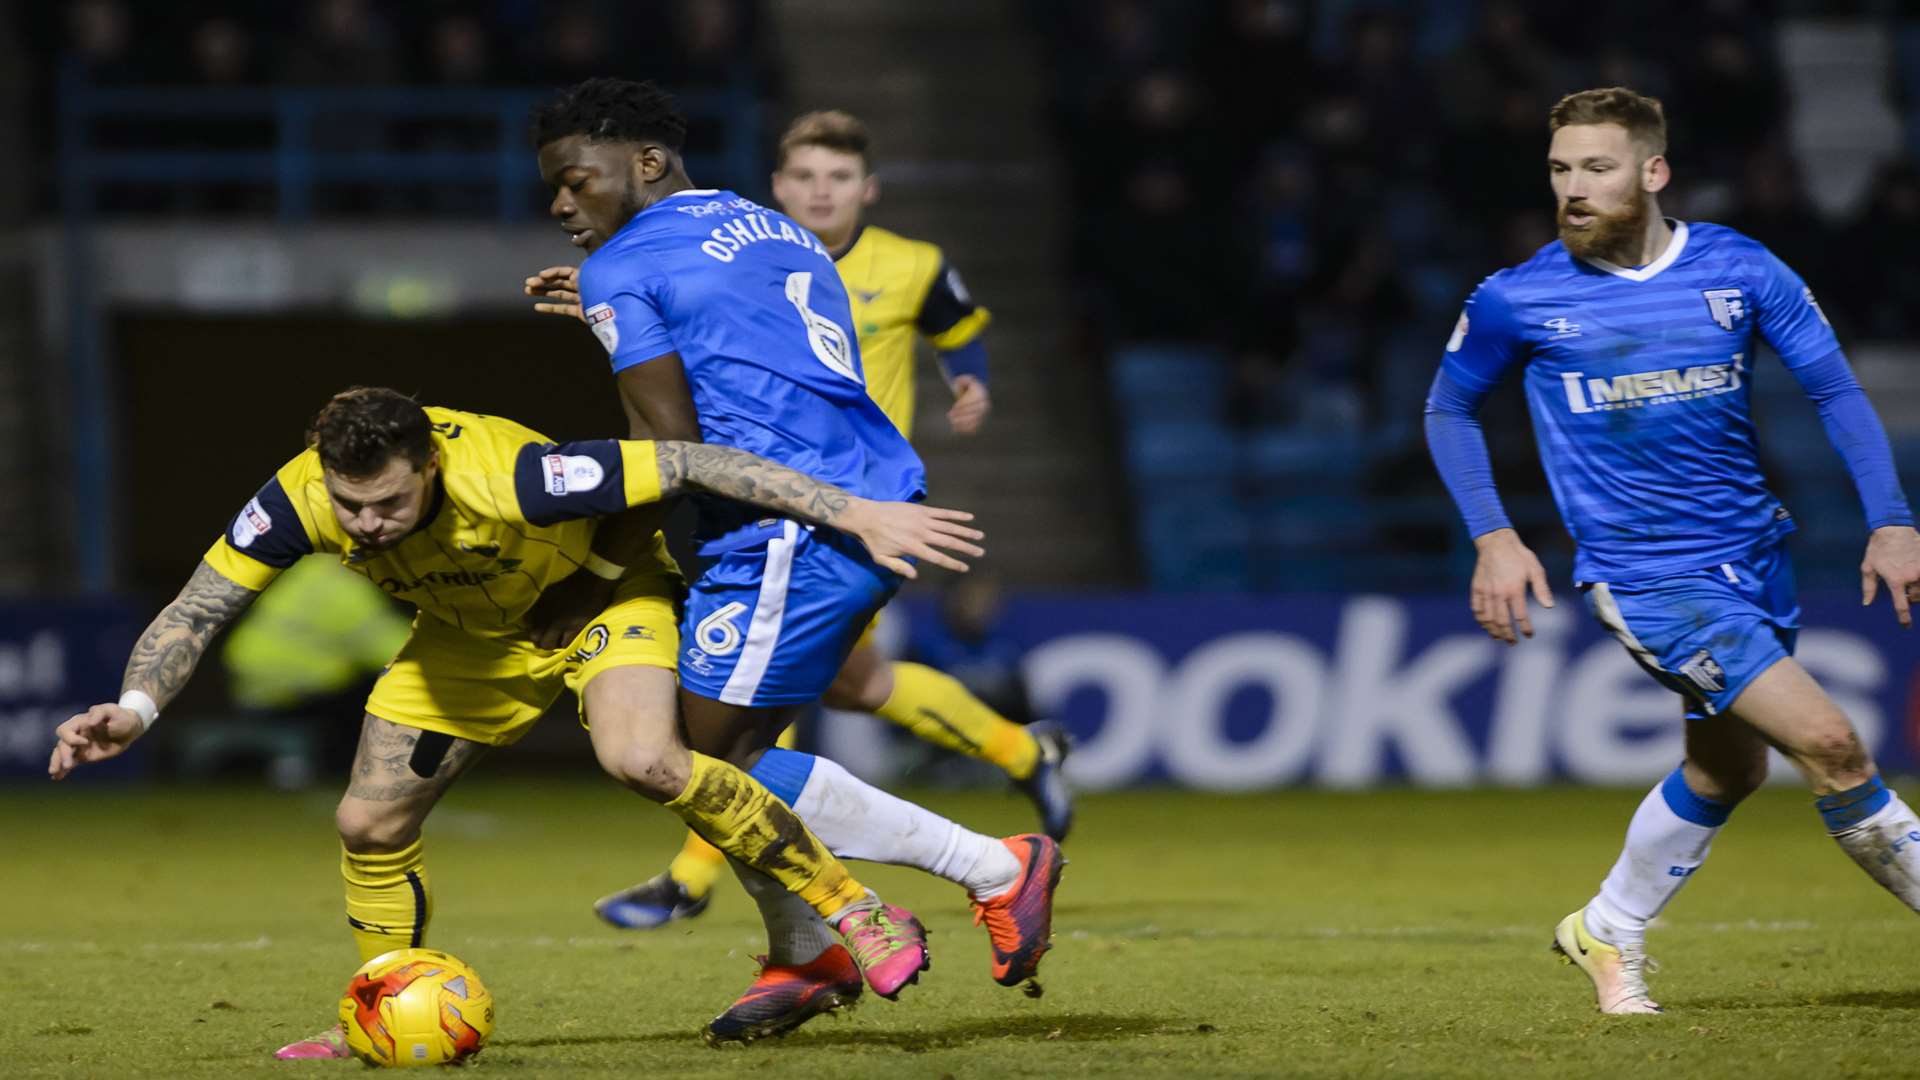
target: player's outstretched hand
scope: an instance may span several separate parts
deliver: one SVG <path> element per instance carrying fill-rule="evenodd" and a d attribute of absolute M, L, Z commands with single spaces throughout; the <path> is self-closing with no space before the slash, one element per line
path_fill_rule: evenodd
<path fill-rule="evenodd" d="M 551 650 L 566 647 L 611 603 L 617 584 L 585 570 L 577 571 L 546 589 L 528 610 L 526 616 L 530 637 L 535 647 Z"/>
<path fill-rule="evenodd" d="M 984 425 L 991 411 L 991 399 L 986 385 L 975 376 L 961 375 L 953 379 L 951 386 L 955 400 L 947 415 L 951 429 L 956 435 L 971 435 L 977 433 Z"/>
<path fill-rule="evenodd" d="M 525 279 L 523 290 L 525 295 L 535 298 L 534 308 L 536 312 L 579 318 L 583 318 L 578 289 L 578 267 L 562 265 L 546 268 Z"/>
<path fill-rule="evenodd" d="M 1902 626 L 1912 628 L 1911 604 L 1920 603 L 1920 532 L 1909 526 L 1882 526 L 1871 534 L 1861 568 L 1863 597 L 1863 606 L 1870 605 L 1876 597 L 1880 581 L 1885 581 L 1898 619 Z"/>
<path fill-rule="evenodd" d="M 54 780 L 62 780 L 77 767 L 115 757 L 143 733 L 144 727 L 138 714 L 117 704 L 103 703 L 94 706 L 85 713 L 72 716 L 56 728 L 56 742 L 49 764 L 49 777 Z"/>
<path fill-rule="evenodd" d="M 1512 645 L 1517 643 L 1516 628 L 1521 636 L 1532 637 L 1534 632 L 1528 613 L 1527 594 L 1530 587 L 1535 598 L 1545 608 L 1556 606 L 1542 564 L 1511 527 L 1483 534 L 1475 540 L 1479 553 L 1471 585 L 1471 607 L 1475 620 L 1494 639 Z"/>
<path fill-rule="evenodd" d="M 984 539 L 984 533 L 963 523 L 973 520 L 971 513 L 916 504 L 854 499 L 835 522 L 837 527 L 861 540 L 877 564 L 909 579 L 918 577 L 910 559 L 919 559 L 956 572 L 967 572 L 970 566 L 946 552 L 978 558 L 986 553 L 974 542 Z"/>

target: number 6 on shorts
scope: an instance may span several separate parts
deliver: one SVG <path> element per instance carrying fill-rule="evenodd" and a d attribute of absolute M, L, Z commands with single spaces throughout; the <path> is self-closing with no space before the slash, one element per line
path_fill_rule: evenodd
<path fill-rule="evenodd" d="M 695 628 L 695 644 L 709 656 L 727 656 L 736 651 L 742 643 L 742 633 L 733 620 L 747 611 L 747 604 L 736 601 L 723 605 L 701 620 Z"/>

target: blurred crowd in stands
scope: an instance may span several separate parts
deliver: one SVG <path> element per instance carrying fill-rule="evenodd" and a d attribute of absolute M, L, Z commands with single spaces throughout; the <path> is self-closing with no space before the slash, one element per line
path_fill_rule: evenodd
<path fill-rule="evenodd" d="M 1675 184 L 1661 199 L 1667 213 L 1728 224 L 1763 240 L 1816 287 L 1844 338 L 1920 336 L 1920 272 L 1911 254 L 1920 235 L 1920 180 L 1907 159 L 1890 163 L 1851 217 L 1828 221 L 1815 212 L 1787 140 L 1788 98 L 1775 35 L 1782 14 L 1845 14 L 1846 5 L 1709 0 L 1686 4 L 1641 0 L 1594 5 L 1266 0 L 1083 0 L 1046 5 L 1038 17 L 1053 78 L 1054 120 L 1072 176 L 1072 252 L 1086 318 L 1111 353 L 1150 563 L 1178 535 L 1214 536 L 1221 560 L 1190 552 L 1150 575 L 1164 584 L 1343 584 L 1269 577 L 1271 555 L 1303 555 L 1302 538 L 1383 556 L 1353 584 L 1390 577 L 1400 554 L 1460 549 L 1421 440 L 1421 403 L 1461 303 L 1482 275 L 1524 260 L 1555 236 L 1545 168 L 1546 109 L 1564 93 L 1595 85 L 1627 84 L 1666 102 Z M 1511 386 L 1490 405 L 1487 427 L 1497 463 L 1531 456 L 1531 430 Z M 1545 479 L 1532 468 L 1501 477 L 1508 496 L 1544 505 Z M 1330 503 L 1316 522 L 1302 525 L 1302 507 L 1347 483 L 1375 500 Z M 1405 522 L 1381 496 L 1436 497 Z M 1219 468 L 1234 473 L 1228 491 L 1206 486 Z M 1153 509 L 1177 485 L 1176 510 Z M 1857 15 L 1899 15 L 1868 2 Z"/>
<path fill-rule="evenodd" d="M 759 0 L 295 0 L 188 0 L 164 4 L 114 0 L 74 0 L 22 10 L 35 73 L 41 146 L 56 145 L 61 79 L 79 79 L 97 87 L 156 87 L 253 92 L 266 87 L 433 91 L 445 109 L 384 117 L 368 105 L 312 117 L 309 147 L 321 152 L 493 153 L 522 151 L 524 107 L 496 108 L 479 92 L 504 88 L 536 92 L 603 75 L 656 79 L 683 95 L 725 92 L 732 110 L 763 109 L 783 92 L 777 48 Z M 217 109 L 200 116 L 183 110 L 87 124 L 87 136 L 97 150 L 256 152 L 281 148 L 284 134 L 272 112 Z M 272 185 L 231 176 L 184 183 L 112 186 L 101 201 L 113 213 L 273 212 L 277 204 Z M 419 183 L 406 192 L 337 185 L 317 198 L 320 213 L 491 216 L 498 198 L 476 185 Z M 688 152 L 709 155 L 721 152 L 725 126 L 705 121 L 690 130 Z M 544 206 L 529 182 L 525 213 Z M 489 181 L 496 170 L 484 167 L 467 173 Z"/>
<path fill-rule="evenodd" d="M 28 14 L 29 34 L 43 57 L 68 52 L 84 64 L 93 80 L 108 83 L 219 86 L 278 84 L 334 86 L 426 85 L 439 86 L 558 86 L 601 74 L 653 77 L 675 87 L 712 87 L 747 78 L 768 98 L 779 92 L 774 46 L 758 4 L 750 0 L 407 0 L 395 3 L 366 0 L 300 0 L 288 4 L 253 0 L 184 0 L 165 4 L 112 0 L 68 0 L 63 4 L 35 6 Z"/>
<path fill-rule="evenodd" d="M 1069 188 L 1065 221 L 1080 324 L 1109 361 L 1147 578 L 1161 586 L 1414 587 L 1463 570 L 1464 539 L 1424 454 L 1420 406 L 1461 303 L 1481 276 L 1521 261 L 1554 237 L 1544 158 L 1546 109 L 1564 92 L 1625 83 L 1666 101 L 1675 181 L 1661 202 L 1670 214 L 1732 225 L 1766 242 L 1815 287 L 1845 341 L 1920 339 L 1920 169 L 1920 0 L 1619 0 L 1592 6 L 1500 0 L 1055 0 L 1018 6 L 1039 38 Z M 652 77 L 683 93 L 726 88 L 777 117 L 783 70 L 764 0 L 180 0 L 70 0 L 21 9 L 42 93 L 42 146 L 54 145 L 56 56 L 99 85 L 255 86 L 550 87 L 597 75 Z M 1789 134 L 1791 82 L 1779 50 L 1783 19 L 1810 15 L 1878 20 L 1890 27 L 1887 96 L 1905 112 L 1909 153 L 1891 156 L 1864 194 L 1839 213 L 1815 205 Z M 1510 507 L 1548 557 L 1565 549 L 1538 467 L 1505 468 L 1532 457 L 1532 435 L 1515 385 L 1489 402 L 1485 425 Z M 483 151 L 503 144 L 497 116 L 472 119 L 315 124 L 323 149 Z M 273 211 L 272 190 L 129 184 L 107 201 L 135 212 Z M 437 187 L 422 194 L 347 196 L 321 211 L 490 215 L 488 193 Z M 193 128 L 200 148 L 273 146 L 273 128 L 256 120 Z M 174 128 L 145 122 L 95 135 L 107 146 L 179 145 Z M 756 189 L 763 173 L 716 179 Z"/>

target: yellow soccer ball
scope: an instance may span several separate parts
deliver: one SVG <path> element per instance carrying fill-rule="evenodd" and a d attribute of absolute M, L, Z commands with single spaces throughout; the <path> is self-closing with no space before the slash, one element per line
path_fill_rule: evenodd
<path fill-rule="evenodd" d="M 365 1063 L 386 1068 L 458 1063 L 478 1052 L 492 1031 L 494 1016 L 493 999 L 472 968 L 453 956 L 430 949 L 401 949 L 382 954 L 357 970 L 338 1006 L 348 1048 Z"/>

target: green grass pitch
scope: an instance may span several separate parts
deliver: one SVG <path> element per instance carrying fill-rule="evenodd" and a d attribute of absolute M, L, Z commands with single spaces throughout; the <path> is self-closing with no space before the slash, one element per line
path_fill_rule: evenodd
<path fill-rule="evenodd" d="M 1600 1018 L 1585 980 L 1546 951 L 1553 922 L 1584 899 L 1610 864 L 1639 791 L 1288 793 L 1232 798 L 1155 791 L 1086 798 L 1063 884 L 1042 999 L 991 983 L 987 948 L 956 889 L 903 869 L 856 868 L 888 896 L 919 911 L 933 930 L 934 968 L 896 1004 L 873 999 L 784 1039 L 721 1052 L 703 1047 L 698 1028 L 748 983 L 761 942 L 746 899 L 729 883 L 706 917 L 661 931 L 622 934 L 596 922 L 589 902 L 660 867 L 679 839 L 672 818 L 596 778 L 521 780 L 481 775 L 455 791 L 428 825 L 428 859 L 438 909 L 428 942 L 472 962 L 498 998 L 498 1023 L 477 1075 L 721 1077 L 748 1074 L 832 1077 L 1486 1076 L 1885 1076 L 1913 1074 L 1912 1024 L 1920 1007 L 1920 925 L 1827 841 L 1804 792 L 1765 790 L 1736 815 L 1709 863 L 1651 935 L 1665 1017 Z M 0 1075 L 14 1077 L 363 1075 L 357 1063 L 274 1063 L 273 1047 L 323 1027 L 356 959 L 342 917 L 328 794 L 31 787 L 0 792 Z M 927 793 L 928 803 L 982 830 L 1014 832 L 1028 825 L 1025 804 L 1001 795 Z"/>

